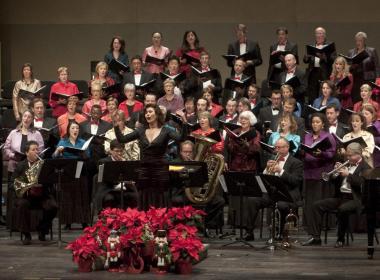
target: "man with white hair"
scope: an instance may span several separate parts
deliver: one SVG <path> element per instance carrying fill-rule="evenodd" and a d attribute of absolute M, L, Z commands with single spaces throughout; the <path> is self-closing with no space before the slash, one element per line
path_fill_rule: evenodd
<path fill-rule="evenodd" d="M 349 219 L 349 215 L 358 211 L 361 207 L 361 189 L 364 182 L 363 172 L 371 168 L 362 157 L 362 148 L 360 144 L 355 142 L 348 145 L 346 151 L 347 163 L 344 167 L 342 163 L 336 163 L 334 168 L 341 168 L 330 179 L 335 186 L 335 197 L 321 200 L 314 202 L 312 212 L 313 214 L 307 229 L 309 235 L 312 237 L 302 245 L 305 246 L 321 245 L 321 241 L 320 237 L 322 226 L 322 218 L 325 213 L 337 210 L 337 222 L 338 228 L 337 235 L 336 248 L 343 247 L 345 239 L 345 234 L 348 227 Z"/>
<path fill-rule="evenodd" d="M 368 57 L 364 59 L 361 63 L 357 64 L 352 64 L 351 68 L 354 81 L 353 82 L 353 88 L 351 94 L 353 102 L 357 102 L 361 100 L 360 93 L 360 86 L 364 83 L 370 82 L 370 81 L 374 82 L 376 78 L 380 76 L 380 68 L 379 61 L 376 49 L 372 47 L 369 47 L 366 45 L 367 35 L 365 32 L 359 31 L 355 36 L 355 48 L 348 51 L 348 57 L 352 57 L 364 51 L 368 54 Z"/>

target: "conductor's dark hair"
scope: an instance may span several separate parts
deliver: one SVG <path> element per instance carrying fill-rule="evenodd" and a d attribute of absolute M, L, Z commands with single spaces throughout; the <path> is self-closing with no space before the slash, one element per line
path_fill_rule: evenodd
<path fill-rule="evenodd" d="M 29 151 L 31 146 L 36 145 L 37 147 L 39 146 L 38 142 L 34 140 L 29 140 L 31 141 L 27 141 L 26 146 L 25 144 L 24 151 L 22 152 L 27 153 Z"/>
<path fill-rule="evenodd" d="M 193 33 L 195 37 L 195 40 L 194 45 L 196 50 L 199 50 L 199 39 L 195 31 L 191 30 L 189 30 L 184 33 L 182 45 L 182 51 L 186 52 L 190 50 L 190 46 L 186 39 L 188 35 L 188 34 Z"/>
<path fill-rule="evenodd" d="M 155 112 L 157 119 L 157 121 L 158 127 L 162 127 L 165 123 L 165 117 L 160 108 L 158 105 L 149 104 L 144 107 L 144 111 L 143 125 L 146 127 L 148 127 L 148 123 L 146 120 L 145 115 L 147 111 L 149 108 L 153 108 L 153 109 Z"/>
<path fill-rule="evenodd" d="M 125 52 L 125 40 L 120 36 L 114 36 L 111 41 L 110 46 L 110 52 L 113 52 L 113 44 L 116 39 L 120 42 L 121 46 L 120 51 L 120 53 L 124 54 Z"/>
<path fill-rule="evenodd" d="M 124 149 L 124 145 L 121 143 L 117 141 L 119 140 L 115 139 L 111 141 L 110 144 L 110 150 L 112 150 L 116 148 L 120 149 Z"/>

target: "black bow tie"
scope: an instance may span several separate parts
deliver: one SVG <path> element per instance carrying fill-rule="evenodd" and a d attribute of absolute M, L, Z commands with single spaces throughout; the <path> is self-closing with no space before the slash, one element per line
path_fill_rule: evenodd
<path fill-rule="evenodd" d="M 273 111 L 279 111 L 279 108 L 272 108 Z"/>

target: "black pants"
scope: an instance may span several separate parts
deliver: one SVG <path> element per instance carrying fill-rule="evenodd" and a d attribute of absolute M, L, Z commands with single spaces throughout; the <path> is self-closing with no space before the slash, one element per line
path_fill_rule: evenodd
<path fill-rule="evenodd" d="M 337 234 L 338 240 L 344 242 L 345 236 L 346 231 L 348 227 L 349 219 L 350 214 L 354 213 L 360 209 L 361 203 L 359 199 L 330 198 L 317 201 L 313 204 L 312 211 L 312 218 L 309 222 L 308 233 L 315 238 L 319 239 L 320 237 L 322 225 L 322 218 L 324 213 L 333 211 L 337 209 L 337 218 L 338 230 Z"/>

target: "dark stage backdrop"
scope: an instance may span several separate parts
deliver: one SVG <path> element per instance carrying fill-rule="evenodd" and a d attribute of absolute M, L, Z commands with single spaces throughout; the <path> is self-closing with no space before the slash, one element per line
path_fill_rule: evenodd
<path fill-rule="evenodd" d="M 71 69 L 71 79 L 90 79 L 90 60 L 101 60 L 108 49 L 110 40 L 113 35 L 120 35 L 126 39 L 126 51 L 130 57 L 136 54 L 142 54 L 143 49 L 150 44 L 151 33 L 157 30 L 163 32 L 163 44 L 175 50 L 180 46 L 185 30 L 193 29 L 197 32 L 201 43 L 211 54 L 213 66 L 221 70 L 223 77 L 228 76 L 228 69 L 221 55 L 226 52 L 228 43 L 235 39 L 233 29 L 236 23 L 245 23 L 248 27 L 248 37 L 260 43 L 264 63 L 256 70 L 259 83 L 265 78 L 268 65 L 269 47 L 275 40 L 275 29 L 279 26 L 286 26 L 289 30 L 289 39 L 298 43 L 301 58 L 305 51 L 304 44 L 313 42 L 315 26 L 326 27 L 328 39 L 336 42 L 338 52 L 346 53 L 354 44 L 354 34 L 359 31 L 365 31 L 368 35 L 368 45 L 380 48 L 380 23 L 379 0 L 343 1 L 321 0 L 317 1 L 299 0 L 244 1 L 240 0 L 227 1 L 215 0 L 165 0 L 159 1 L 137 0 L 79 0 L 53 1 L 49 0 L 33 1 L 1 1 L 0 14 L 1 27 L 0 28 L 2 80 L 19 79 L 21 65 L 25 62 L 30 62 L 34 65 L 36 77 L 43 80 L 56 80 L 56 69 L 63 64 Z"/>

